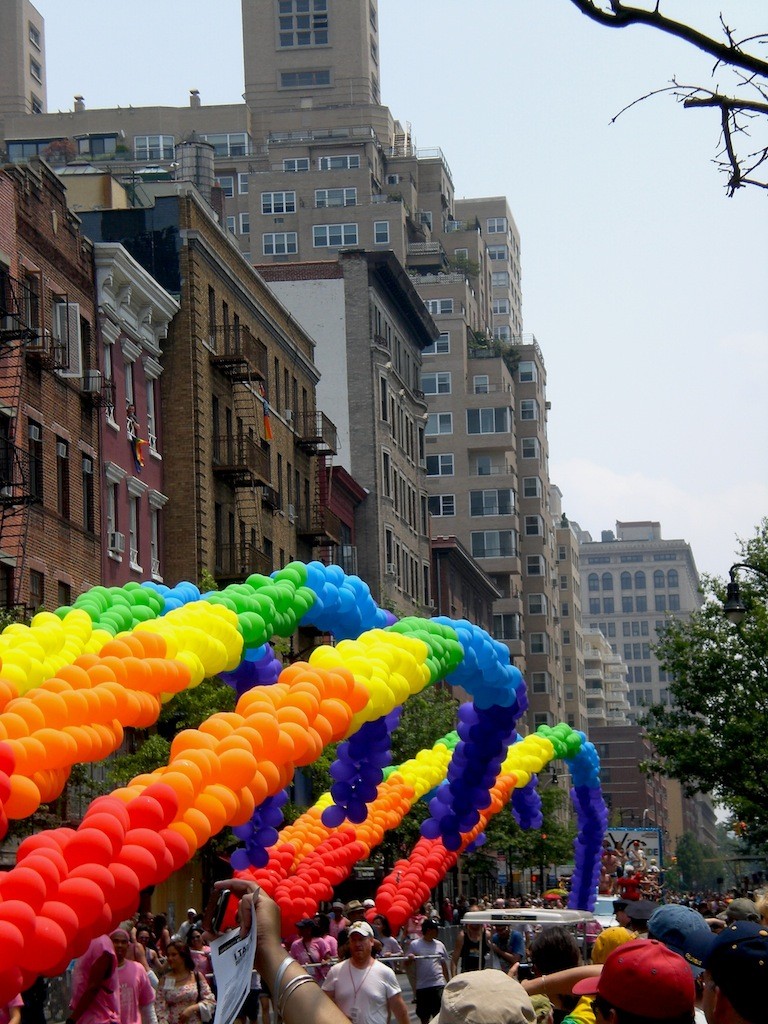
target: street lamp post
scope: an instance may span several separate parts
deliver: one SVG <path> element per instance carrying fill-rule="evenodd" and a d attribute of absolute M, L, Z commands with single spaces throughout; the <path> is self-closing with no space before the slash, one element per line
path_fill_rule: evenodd
<path fill-rule="evenodd" d="M 727 586 L 726 599 L 723 608 L 723 613 L 728 620 L 735 625 L 739 625 L 746 613 L 747 609 L 741 598 L 740 589 L 737 577 L 737 570 L 749 570 L 768 580 L 768 571 L 749 563 L 735 563 L 729 570 L 730 581 Z"/>

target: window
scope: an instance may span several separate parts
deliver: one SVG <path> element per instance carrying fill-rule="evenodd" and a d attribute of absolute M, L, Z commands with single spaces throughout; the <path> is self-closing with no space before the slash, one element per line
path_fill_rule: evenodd
<path fill-rule="evenodd" d="M 93 461 L 90 457 L 82 456 L 82 500 L 83 512 L 82 525 L 85 530 L 92 533 L 95 529 L 95 505 L 94 482 L 94 472 Z"/>
<path fill-rule="evenodd" d="M 279 0 L 278 11 L 279 47 L 284 48 L 326 45 L 328 41 L 328 23 L 327 0 Z"/>
<path fill-rule="evenodd" d="M 600 614 L 600 598 L 589 598 L 589 614 Z"/>
<path fill-rule="evenodd" d="M 275 232 L 273 233 L 267 233 L 262 236 L 264 255 L 281 255 L 296 254 L 298 251 L 297 238 L 297 232 Z"/>
<path fill-rule="evenodd" d="M 613 581 L 613 577 L 611 573 L 607 572 L 602 574 L 601 583 L 603 591 L 612 591 L 614 588 Z"/>
<path fill-rule="evenodd" d="M 453 253 L 454 259 L 461 261 L 467 261 L 469 257 L 469 252 L 468 248 L 456 248 Z"/>
<path fill-rule="evenodd" d="M 665 573 L 661 570 L 656 570 L 653 575 L 654 588 L 657 589 L 664 588 L 666 582 Z"/>
<path fill-rule="evenodd" d="M 539 477 L 523 477 L 523 498 L 536 498 L 541 496 L 541 482 Z"/>
<path fill-rule="evenodd" d="M 635 609 L 638 613 L 647 611 L 647 597 L 644 595 L 638 595 L 635 600 Z"/>
<path fill-rule="evenodd" d="M 510 283 L 510 277 L 508 271 L 499 271 L 497 272 L 492 272 L 491 279 L 491 284 L 493 288 L 508 288 Z"/>
<path fill-rule="evenodd" d="M 57 513 L 64 518 L 69 518 L 70 499 L 69 484 L 69 445 L 65 440 L 56 437 L 56 467 L 57 489 Z"/>
<path fill-rule="evenodd" d="M 429 313 L 433 315 L 451 315 L 453 312 L 453 299 L 433 299 L 429 300 L 425 300 L 425 305 Z"/>
<path fill-rule="evenodd" d="M 508 257 L 507 245 L 493 245 L 488 247 L 488 256 L 490 260 L 495 261 L 506 260 Z"/>
<path fill-rule="evenodd" d="M 38 609 L 43 605 L 45 596 L 45 582 L 43 573 L 35 570 L 30 570 L 30 603 L 34 609 Z"/>
<path fill-rule="evenodd" d="M 385 497 L 392 497 L 392 483 L 391 460 L 391 454 L 387 451 L 382 451 L 382 470 L 383 492 Z"/>
<path fill-rule="evenodd" d="M 546 633 L 538 632 L 529 633 L 528 640 L 528 646 L 531 654 L 547 654 L 549 650 L 549 638 Z"/>
<path fill-rule="evenodd" d="M 39 83 L 42 84 L 42 65 L 34 57 L 30 56 L 29 61 L 29 67 L 31 76 Z"/>
<path fill-rule="evenodd" d="M 680 598 L 679 594 L 668 594 L 668 605 L 669 611 L 680 611 Z"/>
<path fill-rule="evenodd" d="M 524 420 L 538 421 L 538 402 L 534 399 L 524 399 L 520 401 L 520 418 Z"/>
<path fill-rule="evenodd" d="M 599 590 L 599 578 L 597 573 L 590 573 L 588 577 L 588 590 L 591 592 L 595 592 Z"/>
<path fill-rule="evenodd" d="M 475 490 L 470 491 L 470 516 L 507 515 L 514 513 L 514 491 L 510 488 Z"/>
<path fill-rule="evenodd" d="M 467 433 L 472 434 L 506 433 L 510 431 L 510 409 L 506 406 L 494 408 L 472 409 L 466 410 L 467 424 Z"/>
<path fill-rule="evenodd" d="M 41 36 L 38 28 L 30 22 L 28 24 L 29 36 L 29 40 L 38 50 L 41 49 Z"/>
<path fill-rule="evenodd" d="M 283 158 L 283 171 L 292 173 L 309 172 L 309 158 L 305 157 L 300 158 Z"/>
<path fill-rule="evenodd" d="M 139 549 L 140 545 L 139 526 L 140 521 L 139 510 L 139 498 L 135 496 L 129 496 L 129 557 L 131 568 L 141 569 L 139 560 L 140 554 Z"/>
<path fill-rule="evenodd" d="M 666 612 L 666 596 L 662 594 L 656 594 L 655 597 L 655 612 Z"/>
<path fill-rule="evenodd" d="M 531 673 L 531 685 L 533 693 L 545 694 L 550 692 L 550 676 L 548 672 L 542 671 Z"/>
<path fill-rule="evenodd" d="M 374 244 L 388 244 L 390 241 L 389 222 L 385 221 L 374 221 Z"/>
<path fill-rule="evenodd" d="M 294 213 L 296 210 L 296 194 L 292 189 L 291 191 L 261 192 L 261 210 L 262 214 L 279 214 Z"/>
<path fill-rule="evenodd" d="M 451 393 L 451 372 L 428 372 L 421 375 L 421 387 L 426 395 L 447 394 Z"/>
<path fill-rule="evenodd" d="M 635 589 L 642 590 L 646 589 L 646 576 L 644 571 L 637 571 L 634 578 L 635 580 Z"/>
<path fill-rule="evenodd" d="M 246 235 L 250 233 L 250 216 L 248 212 L 241 212 L 239 215 L 239 219 L 240 235 Z"/>
<path fill-rule="evenodd" d="M 430 514 L 436 517 L 451 516 L 455 516 L 455 496 L 452 494 L 437 495 L 428 497 L 428 507 Z"/>
<path fill-rule="evenodd" d="M 30 494 L 40 502 L 43 502 L 43 459 L 42 426 L 30 418 L 28 422 L 28 446 L 30 470 L 30 478 L 29 482 Z"/>
<path fill-rule="evenodd" d="M 313 247 L 328 247 L 353 246 L 358 244 L 358 224 L 347 224 L 313 225 Z"/>
<path fill-rule="evenodd" d="M 526 557 L 526 572 L 528 576 L 544 576 L 546 567 L 543 556 L 539 555 L 534 555 Z"/>
<path fill-rule="evenodd" d="M 571 633 L 570 629 L 564 629 L 562 632 L 562 639 L 563 645 L 571 645 Z"/>
<path fill-rule="evenodd" d="M 507 342 L 511 340 L 511 327 L 508 325 L 501 325 L 493 328 L 493 335 L 494 339 Z"/>
<path fill-rule="evenodd" d="M 667 587 L 673 589 L 678 588 L 679 584 L 679 576 L 678 571 L 674 569 L 670 569 L 667 573 Z"/>
<path fill-rule="evenodd" d="M 632 577 L 630 573 L 625 571 L 621 573 L 620 578 L 620 585 L 622 590 L 632 590 Z"/>
<path fill-rule="evenodd" d="M 216 184 L 222 189 L 223 193 L 226 198 L 232 198 L 234 195 L 234 176 L 230 175 L 222 175 L 215 178 Z"/>
<path fill-rule="evenodd" d="M 472 389 L 476 395 L 486 395 L 490 394 L 491 388 L 490 379 L 487 373 L 480 373 L 472 378 Z"/>
<path fill-rule="evenodd" d="M 432 344 L 423 349 L 423 355 L 438 354 L 450 354 L 450 332 L 442 332 Z"/>
<path fill-rule="evenodd" d="M 232 234 L 236 234 L 236 218 L 233 214 L 232 216 L 226 216 L 226 230 Z"/>
<path fill-rule="evenodd" d="M 536 364 L 529 359 L 517 364 L 517 377 L 521 384 L 533 384 L 538 378 L 536 372 Z"/>
<path fill-rule="evenodd" d="M 494 614 L 492 632 L 495 639 L 502 640 L 520 640 L 520 616 L 516 613 L 507 613 L 505 614 Z"/>
<path fill-rule="evenodd" d="M 504 217 L 487 218 L 487 233 L 506 233 L 507 229 L 507 219 Z"/>
<path fill-rule="evenodd" d="M 134 154 L 137 161 L 173 160 L 175 153 L 175 140 L 173 135 L 146 135 L 134 137 Z"/>
<path fill-rule="evenodd" d="M 631 596 L 623 596 L 621 600 L 622 602 L 622 613 L 631 613 L 633 610 L 633 600 Z"/>
<path fill-rule="evenodd" d="M 514 556 L 517 552 L 516 535 L 515 531 L 509 530 L 501 531 L 483 531 L 471 532 L 471 546 L 473 558 Z"/>
<path fill-rule="evenodd" d="M 357 187 L 344 188 L 315 189 L 315 204 L 316 208 L 325 208 L 355 206 L 357 205 Z"/>
<path fill-rule="evenodd" d="M 453 430 L 452 421 L 452 413 L 448 412 L 442 413 L 429 413 L 425 432 L 427 436 L 434 436 L 440 434 L 452 434 Z"/>
<path fill-rule="evenodd" d="M 539 443 L 537 438 L 523 438 L 521 441 L 521 455 L 523 459 L 539 459 Z"/>
<path fill-rule="evenodd" d="M 529 594 L 527 601 L 529 614 L 539 615 L 547 613 L 547 602 L 545 594 Z"/>
<path fill-rule="evenodd" d="M 212 145 L 214 156 L 250 156 L 250 146 L 247 132 L 228 132 L 221 135 L 203 135 L 199 137 Z"/>
<path fill-rule="evenodd" d="M 492 315 L 508 315 L 510 312 L 510 300 L 505 298 L 503 299 L 492 299 Z"/>
<path fill-rule="evenodd" d="M 544 526 L 542 517 L 538 515 L 526 515 L 524 522 L 525 536 L 544 536 Z"/>
<path fill-rule="evenodd" d="M 614 604 L 614 600 L 611 596 L 607 598 L 603 598 L 603 613 L 608 614 L 613 614 L 615 610 Z"/>
<path fill-rule="evenodd" d="M 429 455 L 426 459 L 426 472 L 427 476 L 453 476 L 454 472 L 454 457 L 452 453 L 437 455 Z"/>
<path fill-rule="evenodd" d="M 357 154 L 351 154 L 345 155 L 324 156 L 318 158 L 318 169 L 322 171 L 333 170 L 360 169 L 360 156 Z"/>
<path fill-rule="evenodd" d="M 40 114 L 44 113 L 43 102 L 35 93 L 31 93 L 30 98 L 31 114 Z"/>

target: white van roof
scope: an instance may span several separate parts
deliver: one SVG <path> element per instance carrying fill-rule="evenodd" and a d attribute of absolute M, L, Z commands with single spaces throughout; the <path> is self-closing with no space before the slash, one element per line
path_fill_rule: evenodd
<path fill-rule="evenodd" d="M 467 912 L 461 919 L 461 924 L 489 924 L 517 926 L 524 924 L 544 926 L 574 926 L 583 925 L 595 920 L 594 914 L 585 911 L 562 909 L 533 908 L 490 908 L 485 910 Z"/>

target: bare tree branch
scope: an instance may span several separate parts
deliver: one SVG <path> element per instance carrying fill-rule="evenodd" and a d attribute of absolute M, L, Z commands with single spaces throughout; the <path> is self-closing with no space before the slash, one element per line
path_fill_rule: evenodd
<path fill-rule="evenodd" d="M 597 0 L 570 0 L 579 11 L 598 23 L 615 28 L 622 28 L 636 24 L 643 24 L 658 29 L 692 44 L 699 49 L 715 57 L 717 61 L 735 67 L 739 67 L 763 76 L 768 75 L 768 61 L 743 51 L 742 44 L 734 40 L 731 32 L 722 21 L 729 43 L 723 43 L 683 23 L 676 21 L 660 13 L 660 1 L 652 10 L 626 5 L 620 0 L 609 0 L 610 11 L 600 7 Z M 758 39 L 765 39 L 766 35 L 752 36 L 744 42 L 752 42 Z"/>

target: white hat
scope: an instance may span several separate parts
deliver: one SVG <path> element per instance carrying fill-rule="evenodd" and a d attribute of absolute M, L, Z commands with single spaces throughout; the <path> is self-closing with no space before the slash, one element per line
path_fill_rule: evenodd
<path fill-rule="evenodd" d="M 363 901 L 363 906 L 367 909 L 375 907 L 375 901 L 370 898 Z"/>
<path fill-rule="evenodd" d="M 352 936 L 354 934 L 360 934 L 368 938 L 374 938 L 374 933 L 372 927 L 365 921 L 358 921 L 351 925 L 348 930 L 348 936 Z"/>

